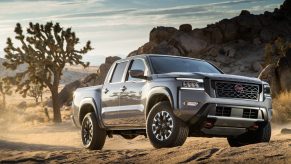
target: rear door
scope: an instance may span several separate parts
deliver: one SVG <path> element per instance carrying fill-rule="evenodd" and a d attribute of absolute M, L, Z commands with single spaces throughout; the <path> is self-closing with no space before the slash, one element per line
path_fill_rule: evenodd
<path fill-rule="evenodd" d="M 102 91 L 102 116 L 104 124 L 109 127 L 112 126 L 118 126 L 120 125 L 119 116 L 120 93 L 121 93 L 122 86 L 124 86 L 124 79 L 126 75 L 125 72 L 126 71 L 128 62 L 126 61 L 121 61 L 123 62 L 116 63 L 111 76 L 108 82 L 104 84 Z"/>
<path fill-rule="evenodd" d="M 145 117 L 144 110 L 145 108 L 143 104 L 143 89 L 145 85 L 146 81 L 146 80 L 142 79 L 134 78 L 129 75 L 129 71 L 132 70 L 143 70 L 147 75 L 147 69 L 145 61 L 142 59 L 136 59 L 132 60 L 127 71 L 127 73 L 124 85 L 125 90 L 121 92 L 120 99 L 120 108 L 119 115 L 120 121 L 123 126 L 130 127 L 145 127 Z"/>

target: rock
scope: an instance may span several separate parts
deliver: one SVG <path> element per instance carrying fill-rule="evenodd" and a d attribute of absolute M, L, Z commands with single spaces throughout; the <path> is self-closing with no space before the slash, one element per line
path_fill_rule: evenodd
<path fill-rule="evenodd" d="M 271 31 L 267 29 L 263 29 L 260 33 L 260 39 L 264 42 L 269 42 L 274 38 L 272 32 Z"/>
<path fill-rule="evenodd" d="M 191 52 L 198 53 L 202 51 L 206 48 L 207 48 L 207 42 L 198 38 L 196 38 L 192 37 L 185 33 L 180 33 L 175 36 L 175 39 L 171 40 L 171 42 L 177 42 L 175 44 L 180 46 L 186 53 L 184 54 L 187 54 Z M 173 43 L 169 43 L 171 44 Z"/>
<path fill-rule="evenodd" d="M 230 47 L 226 47 L 224 48 L 225 54 L 226 56 L 230 57 L 234 57 L 236 53 L 236 50 L 234 48 Z"/>
<path fill-rule="evenodd" d="M 255 62 L 251 65 L 253 66 L 251 67 L 253 71 L 257 72 L 261 72 L 263 68 L 260 62 Z"/>
<path fill-rule="evenodd" d="M 183 24 L 179 26 L 179 30 L 187 33 L 192 31 L 192 25 L 190 24 Z"/>
<path fill-rule="evenodd" d="M 238 24 L 234 21 L 227 19 L 225 19 L 221 21 L 216 25 L 221 29 L 224 39 L 225 43 L 227 41 L 235 40 L 237 38 L 238 32 Z"/>
<path fill-rule="evenodd" d="M 291 134 L 291 129 L 284 128 L 282 129 L 281 130 L 281 134 Z"/>
<path fill-rule="evenodd" d="M 158 45 L 159 44 L 157 44 L 153 42 L 149 42 L 147 43 L 142 46 L 138 48 L 137 53 L 138 54 L 148 54 L 153 53 L 154 48 Z"/>
<path fill-rule="evenodd" d="M 138 50 L 133 50 L 135 51 L 130 52 L 128 56 L 128 57 L 138 55 Z"/>
<path fill-rule="evenodd" d="M 214 46 L 210 48 L 207 50 L 207 56 L 216 57 L 220 54 L 221 54 L 221 47 L 217 46 Z M 223 53 L 224 55 L 224 52 Z"/>
<path fill-rule="evenodd" d="M 246 70 L 246 66 L 245 65 L 241 65 L 239 68 L 240 71 L 243 72 Z"/>
<path fill-rule="evenodd" d="M 224 71 L 222 72 L 229 73 L 231 72 L 231 69 L 228 67 L 224 67 L 222 70 Z"/>
<path fill-rule="evenodd" d="M 17 108 L 24 109 L 28 108 L 27 107 L 27 102 L 25 101 L 20 102 L 17 106 Z"/>
<path fill-rule="evenodd" d="M 258 45 L 260 45 L 262 43 L 260 39 L 261 38 L 256 38 L 253 40 L 253 44 Z"/>
<path fill-rule="evenodd" d="M 186 53 L 184 49 L 178 44 L 180 43 L 175 42 L 169 43 L 163 42 L 159 44 L 160 45 L 155 46 L 151 52 L 155 54 L 161 54 L 170 55 L 174 55 L 178 56 L 182 55 Z"/>
<path fill-rule="evenodd" d="M 150 34 L 150 38 L 149 41 L 152 42 L 157 43 L 161 43 L 163 41 L 169 41 L 172 37 L 178 30 L 172 27 L 164 27 L 160 26 L 158 27 L 157 27 L 151 30 Z"/>
<path fill-rule="evenodd" d="M 239 16 L 243 16 L 250 15 L 252 14 L 247 10 L 242 10 Z"/>
<path fill-rule="evenodd" d="M 231 60 L 229 60 L 229 58 L 223 55 L 219 55 L 214 59 L 218 62 L 221 63 L 222 66 L 229 66 L 230 62 L 231 64 Z"/>

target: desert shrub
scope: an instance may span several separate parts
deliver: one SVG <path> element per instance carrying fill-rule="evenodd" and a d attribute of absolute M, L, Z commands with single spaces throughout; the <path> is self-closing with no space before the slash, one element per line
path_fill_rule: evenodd
<path fill-rule="evenodd" d="M 282 123 L 291 122 L 291 92 L 283 92 L 273 100 L 273 122 L 280 123 Z"/>

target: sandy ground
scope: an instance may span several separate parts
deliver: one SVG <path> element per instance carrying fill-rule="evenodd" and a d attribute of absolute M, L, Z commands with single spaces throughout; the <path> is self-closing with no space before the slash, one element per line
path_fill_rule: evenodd
<path fill-rule="evenodd" d="M 79 129 L 75 128 L 68 119 L 64 123 L 57 125 L 47 123 L 35 126 L 20 125 L 6 128 L 0 126 L 0 163 L 20 162 L 29 163 L 36 163 L 40 162 L 57 163 L 69 162 L 78 163 L 164 163 L 252 163 L 291 163 L 291 134 L 279 134 L 282 127 L 274 126 L 271 143 L 263 143 L 236 148 L 229 147 L 225 138 L 188 138 L 185 144 L 180 147 L 164 149 L 154 149 L 145 137 L 140 136 L 132 140 L 127 140 L 117 136 L 111 138 L 107 138 L 104 149 L 100 151 L 90 151 L 83 149 L 81 145 Z"/>

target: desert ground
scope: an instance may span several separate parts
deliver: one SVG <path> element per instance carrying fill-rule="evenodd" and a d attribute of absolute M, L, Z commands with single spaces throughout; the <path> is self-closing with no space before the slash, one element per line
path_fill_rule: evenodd
<path fill-rule="evenodd" d="M 272 139 L 270 143 L 263 143 L 236 148 L 228 146 L 226 139 L 222 138 L 203 138 L 195 137 L 187 139 L 186 143 L 182 146 L 174 148 L 156 149 L 153 148 L 147 138 L 140 136 L 130 140 L 126 140 L 119 136 L 115 136 L 107 139 L 103 150 L 97 151 L 89 151 L 82 148 L 79 129 L 75 127 L 69 119 L 65 119 L 63 123 L 59 124 L 47 123 L 32 123 L 20 124 L 11 122 L 8 124 L 1 124 L 0 131 L 0 163 L 12 163 L 16 162 L 33 163 L 65 163 L 69 162 L 76 163 L 189 163 L 279 163 L 291 163 L 291 134 L 281 134 L 280 130 L 285 127 L 291 127 L 291 125 L 273 125 Z"/>

